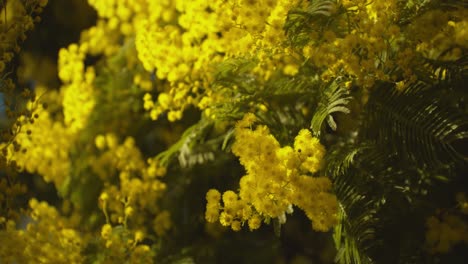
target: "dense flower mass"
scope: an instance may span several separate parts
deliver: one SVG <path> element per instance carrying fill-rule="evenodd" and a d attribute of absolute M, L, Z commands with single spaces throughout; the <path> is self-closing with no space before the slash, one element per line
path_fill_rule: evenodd
<path fill-rule="evenodd" d="M 28 201 L 31 209 L 31 221 L 24 230 L 16 230 L 16 224 L 11 220 L 6 223 L 6 229 L 2 234 L 2 241 L 9 242 L 16 246 L 5 247 L 1 247 L 0 252 L 3 261 L 7 263 L 13 263 L 17 262 L 24 263 L 64 263 L 68 262 L 73 263 L 79 263 L 83 261 L 83 257 L 80 253 L 84 246 L 82 238 L 77 230 L 73 229 L 72 225 L 69 220 L 61 216 L 56 209 L 45 202 L 40 202 L 35 199 Z"/>
<path fill-rule="evenodd" d="M 441 220 L 435 217 L 431 217 L 427 219 L 426 225 L 428 228 L 426 235 L 426 242 L 428 246 L 433 252 L 446 253 L 457 244 L 461 242 L 468 243 L 468 227 L 467 223 L 457 216 L 453 215 L 444 215 Z"/>
<path fill-rule="evenodd" d="M 467 154 L 464 148 L 468 139 L 467 77 L 468 9 L 464 1 L 403 0 L 212 0 L 72 0 L 68 1 L 10 0 L 0 2 L 0 244 L 17 247 L 0 247 L 0 263 L 339 263 L 427 263 L 456 263 L 467 258 L 468 232 L 466 187 Z M 31 42 L 23 42 L 31 30 Z"/>
<path fill-rule="evenodd" d="M 88 67 L 85 69 L 84 63 L 87 47 L 86 45 L 79 46 L 75 44 L 71 44 L 67 49 L 63 49 L 59 51 L 58 73 L 65 86 L 63 88 L 63 104 L 64 120 L 66 125 L 69 126 L 72 132 L 76 133 L 86 126 L 87 120 L 94 106 L 95 102 L 93 94 L 93 84 L 95 76 L 94 67 Z"/>
<path fill-rule="evenodd" d="M 282 29 L 286 19 L 287 10 L 295 5 L 296 1 L 215 1 L 209 4 L 202 1 L 176 1 L 175 6 L 167 6 L 166 12 L 172 13 L 171 8 L 180 14 L 176 20 L 173 15 L 151 16 L 141 24 L 136 33 L 136 47 L 138 55 L 146 70 L 151 71 L 155 70 L 158 79 L 167 79 L 171 85 L 158 98 L 157 102 L 146 108 L 151 111 L 152 118 L 156 119 L 161 114 L 168 111 L 169 120 L 175 121 L 182 118 L 182 112 L 190 105 L 194 105 L 203 110 L 208 107 L 208 102 L 217 102 L 223 99 L 211 92 L 212 81 L 216 63 L 236 56 L 251 56 L 261 61 L 254 72 L 260 78 L 267 80 L 271 74 L 292 55 L 284 51 L 286 46 L 281 44 L 287 40 Z M 162 19 L 165 23 L 160 24 L 156 23 Z M 145 101 L 151 100 L 147 95 Z M 290 67 L 298 67 L 293 63 Z"/>
<path fill-rule="evenodd" d="M 32 119 L 22 115 L 18 120 L 21 124 L 20 131 L 16 136 L 16 141 L 18 145 L 13 144 L 5 146 L 8 153 L 7 159 L 11 162 L 15 162 L 21 169 L 33 173 L 37 173 L 41 175 L 46 182 L 53 182 L 59 189 L 67 179 L 70 168 L 69 152 L 74 140 L 74 136 L 70 132 L 62 123 L 54 121 L 43 105 L 36 102 L 30 105 L 34 110 L 32 113 Z"/>
<path fill-rule="evenodd" d="M 283 224 L 286 220 L 286 213 L 292 213 L 293 205 L 297 206 L 306 212 L 307 216 L 311 219 L 313 228 L 319 231 L 327 231 L 336 224 L 338 205 L 336 197 L 331 192 L 331 181 L 325 177 L 314 177 L 309 175 L 318 171 L 321 167 L 325 150 L 316 137 L 312 137 L 310 131 L 304 129 L 299 132 L 294 141 L 294 149 L 289 146 L 281 148 L 277 140 L 270 133 L 267 127 L 259 124 L 253 131 L 251 128 L 256 118 L 252 114 L 248 114 L 236 124 L 235 134 L 236 140 L 232 147 L 233 153 L 239 157 L 240 162 L 245 168 L 247 174 L 240 179 L 239 195 L 232 191 L 227 191 L 222 194 L 223 207 L 220 206 L 220 193 L 213 189 L 206 194 L 207 204 L 206 219 L 210 222 L 218 221 L 218 213 L 220 223 L 225 226 L 230 226 L 234 231 L 239 231 L 246 222 L 251 230 L 259 228 L 262 220 L 277 218 Z M 219 215 L 219 209 L 223 209 Z"/>

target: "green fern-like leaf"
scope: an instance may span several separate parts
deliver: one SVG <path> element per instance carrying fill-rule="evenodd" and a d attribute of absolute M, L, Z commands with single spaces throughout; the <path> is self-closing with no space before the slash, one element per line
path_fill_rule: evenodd
<path fill-rule="evenodd" d="M 310 42 L 310 32 L 321 32 L 332 24 L 334 17 L 341 14 L 340 9 L 336 1 L 330 0 L 321 0 L 317 1 L 310 1 L 306 8 L 300 9 L 292 9 L 289 13 L 284 27 L 286 34 L 291 42 L 292 46 L 302 46 Z"/>
<path fill-rule="evenodd" d="M 423 166 L 434 167 L 447 166 L 454 163 L 462 163 L 468 161 L 468 155 L 456 147 L 459 144 L 468 142 L 468 117 L 461 111 L 441 103 L 441 99 L 434 96 L 434 92 L 438 87 L 430 87 L 424 84 L 419 83 L 409 87 L 404 91 L 400 93 L 391 85 L 385 84 L 375 89 L 370 98 L 366 111 L 363 129 L 362 138 L 374 139 L 383 147 L 395 152 L 403 158 L 407 158 Z"/>
<path fill-rule="evenodd" d="M 261 97 L 268 98 L 279 98 L 292 97 L 299 98 L 297 97 L 307 96 L 308 100 L 313 99 L 310 97 L 315 97 L 319 91 L 319 80 L 318 76 L 310 76 L 307 74 L 299 74 L 293 77 L 285 76 L 278 76 L 277 78 L 273 78 L 264 86 L 266 86 L 264 90 L 259 92 Z"/>
<path fill-rule="evenodd" d="M 335 259 L 337 263 L 344 264 L 367 264 L 374 263 L 369 254 L 373 247 L 378 243 L 378 239 L 375 234 L 378 222 L 377 211 L 382 199 L 382 193 L 378 195 L 372 192 L 372 184 L 375 173 L 365 168 L 360 169 L 356 166 L 357 162 L 356 158 L 362 159 L 361 154 L 367 147 L 363 145 L 362 147 L 350 146 L 347 147 L 343 146 L 332 149 L 327 156 L 327 165 L 326 169 L 327 175 L 330 175 L 333 181 L 336 194 L 340 203 L 339 220 L 339 224 L 335 227 L 333 236 L 338 253 Z"/>
<path fill-rule="evenodd" d="M 412 208 L 418 208 L 409 205 L 419 203 L 424 197 L 419 188 L 428 184 L 424 179 L 425 173 L 415 173 L 415 167 L 407 167 L 407 164 L 400 164 L 398 156 L 380 149 L 374 141 L 348 145 L 337 145 L 331 149 L 327 155 L 326 173 L 332 178 L 335 192 L 340 203 L 340 222 L 335 228 L 333 237 L 338 251 L 336 258 L 337 263 L 343 264 L 360 263 L 381 263 L 383 250 L 397 262 L 402 256 L 398 255 L 400 249 L 391 245 L 388 238 L 388 230 L 393 228 L 395 222 L 401 223 L 401 218 L 410 213 L 415 214 Z M 402 206 L 405 202 L 408 206 Z"/>
<path fill-rule="evenodd" d="M 336 130 L 337 126 L 332 114 L 339 112 L 348 114 L 351 111 L 346 106 L 352 98 L 350 97 L 347 89 L 342 86 L 339 82 L 335 81 L 329 85 L 325 88 L 321 96 L 313 117 L 311 123 L 311 128 L 315 136 L 320 136 L 322 129 L 323 122 L 324 122 L 326 118 L 328 124 L 332 130 Z"/>
<path fill-rule="evenodd" d="M 360 250 L 355 239 L 347 232 L 346 222 L 346 214 L 341 204 L 339 214 L 339 224 L 334 228 L 334 232 L 333 236 L 335 244 L 338 250 L 337 254 L 335 258 L 335 263 L 342 264 L 351 264 L 349 263 L 358 264 L 370 264 L 374 262 L 371 259 L 363 254 Z"/>
<path fill-rule="evenodd" d="M 456 83 L 459 79 L 463 83 L 467 75 L 468 77 L 468 55 L 464 51 L 464 55 L 457 59 L 448 61 L 423 58 L 421 63 L 423 66 L 415 69 L 417 75 L 420 80 L 424 80 L 428 83 L 433 83 L 443 85 L 442 87 L 451 88 L 454 82 Z"/>
<path fill-rule="evenodd" d="M 173 159 L 177 154 L 179 154 L 178 158 L 181 166 L 183 167 L 196 164 L 210 158 L 212 156 L 206 152 L 205 155 L 202 153 L 197 153 L 202 156 L 197 156 L 194 153 L 195 159 L 192 155 L 192 150 L 196 145 L 196 141 L 202 138 L 206 131 L 213 123 L 202 118 L 202 120 L 188 128 L 185 131 L 182 135 L 181 138 L 168 149 L 162 152 L 155 157 L 162 165 L 167 166 Z"/>
<path fill-rule="evenodd" d="M 256 107 L 260 104 L 274 105 L 275 108 L 282 108 L 285 106 L 290 109 L 295 109 L 295 112 L 299 112 L 297 108 L 307 101 L 309 104 L 314 103 L 318 97 L 319 91 L 319 79 L 317 75 L 309 74 L 302 74 L 306 67 L 300 69 L 301 73 L 294 77 L 286 76 L 281 72 L 275 72 L 267 82 L 261 82 L 253 75 L 245 71 L 245 67 L 251 67 L 252 60 L 235 60 L 220 64 L 218 73 L 215 80 L 215 89 L 220 89 L 217 91 L 223 94 L 225 99 L 217 104 L 211 105 L 210 108 L 215 113 L 218 120 L 238 120 L 247 112 L 257 112 Z M 277 124 L 286 122 L 278 122 Z"/>
<path fill-rule="evenodd" d="M 214 88 L 226 91 L 229 91 L 233 89 L 224 89 L 229 88 L 236 87 L 236 90 L 244 94 L 251 94 L 255 92 L 258 86 L 254 76 L 250 73 L 254 66 L 255 67 L 257 63 L 255 59 L 246 57 L 244 58 L 240 58 L 230 59 L 216 65 L 215 80 L 215 84 Z"/>
<path fill-rule="evenodd" d="M 418 17 L 428 11 L 434 9 L 450 10 L 468 8 L 468 3 L 463 0 L 411 0 L 407 1 L 399 1 L 400 11 L 401 12 L 399 22 L 400 26 L 404 26 L 409 24 L 414 21 Z"/>
<path fill-rule="evenodd" d="M 397 92 L 391 84 L 383 84 L 375 88 L 370 97 L 366 109 L 363 113 L 363 124 L 360 128 L 358 137 L 345 141 L 354 143 L 338 143 L 328 152 L 326 172 L 333 179 L 336 194 L 341 204 L 341 223 L 336 227 L 334 237 L 338 252 L 337 262 L 342 264 L 355 263 L 402 263 L 406 260 L 419 260 L 424 259 L 421 255 L 423 251 L 416 247 L 413 256 L 408 250 L 408 243 L 404 243 L 399 247 L 394 247 L 387 242 L 404 235 L 396 232 L 406 214 L 420 217 L 420 219 L 413 218 L 406 223 L 418 227 L 424 221 L 422 212 L 433 212 L 437 206 L 433 201 L 429 202 L 426 195 L 432 191 L 435 182 L 447 182 L 455 177 L 454 168 L 466 168 L 466 154 L 457 145 L 466 143 L 467 138 L 468 122 L 465 111 L 455 108 L 450 104 L 443 104 L 438 87 L 419 83 L 402 92 Z M 412 239 L 418 244 L 423 238 L 423 229 L 416 232 L 406 231 L 408 239 Z M 409 242 L 411 249 L 415 246 Z"/>

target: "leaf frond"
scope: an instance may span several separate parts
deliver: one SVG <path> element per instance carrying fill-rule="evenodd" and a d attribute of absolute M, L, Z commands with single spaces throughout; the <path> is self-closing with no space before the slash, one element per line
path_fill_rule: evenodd
<path fill-rule="evenodd" d="M 379 145 L 397 153 L 400 157 L 409 159 L 422 166 L 433 167 L 447 166 L 453 163 L 463 163 L 468 161 L 468 154 L 459 149 L 457 144 L 467 144 L 468 117 L 461 111 L 450 106 L 444 105 L 438 97 L 434 96 L 434 91 L 437 91 L 437 87 L 431 87 L 422 83 L 412 85 L 402 92 L 398 92 L 392 85 L 384 84 L 374 90 L 370 97 L 366 111 L 366 116 L 362 131 L 366 132 L 361 134 L 363 139 L 375 139 Z"/>
<path fill-rule="evenodd" d="M 339 81 L 334 81 L 324 89 L 320 97 L 319 102 L 312 119 L 310 127 L 316 137 L 320 136 L 322 129 L 323 122 L 328 118 L 327 122 L 333 130 L 336 130 L 336 124 L 333 118 L 332 114 L 340 112 L 346 114 L 350 113 L 349 108 L 345 106 L 349 103 L 352 98 L 349 94 L 349 92 Z"/>
<path fill-rule="evenodd" d="M 373 184 L 373 179 L 376 172 L 365 168 L 359 169 L 357 165 L 360 163 L 359 159 L 362 159 L 364 150 L 370 147 L 363 145 L 361 146 L 342 146 L 331 150 L 327 156 L 327 160 L 326 173 L 331 177 L 334 184 L 335 192 L 338 198 L 340 204 L 339 219 L 339 224 L 335 227 L 333 236 L 338 253 L 335 259 L 335 263 L 346 264 L 356 263 L 365 264 L 374 263 L 369 254 L 373 247 L 379 243 L 375 233 L 379 220 L 377 213 L 383 196 L 371 192 L 369 186 Z"/>
<path fill-rule="evenodd" d="M 193 165 L 199 162 L 203 162 L 206 158 L 208 159 L 212 157 L 212 155 L 205 153 L 197 153 L 200 155 L 194 155 L 194 157 L 191 157 L 193 147 L 196 145 L 196 141 L 202 139 L 206 132 L 209 127 L 210 129 L 212 122 L 202 119 L 203 120 L 193 125 L 186 129 L 179 140 L 175 143 L 168 149 L 158 154 L 156 158 L 163 166 L 167 166 L 173 159 L 179 153 L 178 159 L 182 167 Z"/>
<path fill-rule="evenodd" d="M 293 9 L 289 11 L 284 27 L 286 35 L 293 46 L 303 46 L 311 41 L 310 32 L 320 32 L 332 25 L 335 17 L 341 14 L 340 9 L 336 1 L 330 0 L 321 0 L 317 1 L 310 1 L 307 7 Z"/>

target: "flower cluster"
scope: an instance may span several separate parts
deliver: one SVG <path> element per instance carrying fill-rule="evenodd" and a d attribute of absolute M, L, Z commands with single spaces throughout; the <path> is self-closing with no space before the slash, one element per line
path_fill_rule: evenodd
<path fill-rule="evenodd" d="M 7 158 L 9 162 L 16 162 L 17 166 L 30 173 L 37 173 L 41 175 L 46 182 L 52 182 L 58 188 L 60 188 L 69 175 L 70 167 L 69 152 L 72 147 L 75 138 L 63 124 L 54 120 L 41 104 L 35 102 L 31 104 L 31 109 L 35 109 L 32 113 L 32 118 L 26 116 L 22 116 L 16 121 L 19 125 L 17 128 L 19 131 L 15 139 L 15 143 L 7 146 L 8 153 Z"/>
<path fill-rule="evenodd" d="M 463 219 L 456 215 L 448 214 L 443 214 L 440 218 L 432 216 L 428 218 L 426 224 L 427 228 L 426 239 L 426 244 L 430 250 L 434 253 L 446 253 L 453 247 L 457 244 L 461 242 L 468 244 L 468 224 Z"/>
<path fill-rule="evenodd" d="M 64 119 L 65 123 L 73 133 L 78 132 L 86 126 L 88 118 L 93 110 L 95 104 L 93 92 L 93 84 L 95 76 L 94 69 L 93 67 L 88 67 L 85 71 L 84 60 L 86 55 L 87 47 L 86 45 L 71 44 L 67 49 L 61 49 L 59 52 L 58 70 L 60 79 L 64 82 L 63 93 L 63 105 Z"/>
<path fill-rule="evenodd" d="M 441 10 L 436 9 L 423 14 L 420 18 L 416 19 L 409 29 L 409 40 L 414 41 L 416 46 L 416 50 L 425 57 L 431 59 L 437 59 L 445 61 L 454 61 L 460 59 L 462 56 L 462 49 L 466 49 L 468 46 L 468 33 L 466 29 L 468 22 L 466 19 L 468 12 L 466 9 L 456 9 L 449 12 L 445 12 Z"/>
<path fill-rule="evenodd" d="M 6 66 L 13 58 L 14 54 L 20 51 L 19 42 L 26 40 L 26 32 L 30 30 L 34 27 L 34 23 L 40 21 L 40 17 L 32 17 L 35 15 L 41 13 L 43 8 L 47 5 L 48 0 L 34 0 L 27 4 L 19 0 L 12 0 L 4 3 L 4 10 L 1 10 L 5 15 L 0 18 L 0 55 L 1 53 L 0 62 L 0 75 L 4 72 Z"/>
<path fill-rule="evenodd" d="M 396 24 L 398 13 L 397 8 L 397 1 L 343 1 L 341 8 L 339 2 L 327 9 L 327 16 L 333 16 L 333 23 L 328 27 L 312 36 L 311 40 L 303 49 L 303 55 L 310 60 L 312 64 L 323 70 L 321 77 L 325 81 L 334 79 L 338 76 L 348 76 L 356 85 L 368 88 L 372 87 L 376 80 L 390 81 L 390 77 L 385 73 L 394 68 L 393 62 L 389 59 L 399 52 L 399 41 L 401 37 L 400 27 Z M 349 29 L 347 33 L 343 34 L 343 27 Z"/>
<path fill-rule="evenodd" d="M 204 111 L 211 103 L 224 101 L 221 95 L 212 92 L 211 87 L 216 64 L 232 57 L 241 56 L 251 57 L 259 62 L 253 72 L 263 82 L 269 79 L 272 74 L 284 65 L 288 65 L 286 74 L 293 75 L 297 73 L 298 64 L 291 52 L 282 43 L 286 41 L 283 28 L 289 9 L 296 5 L 296 1 L 215 1 L 208 3 L 201 1 L 176 1 L 176 5 L 165 10 L 171 14 L 179 13 L 178 17 L 164 23 L 156 23 L 160 17 L 152 17 L 144 21 L 136 32 L 135 43 L 139 58 L 147 71 L 155 71 L 158 78 L 169 81 L 170 85 L 163 90 L 155 102 L 149 93 L 144 98 L 146 109 L 151 112 L 151 118 L 156 119 L 163 113 L 168 113 L 169 121 L 175 121 L 182 118 L 183 111 L 190 105 L 194 105 Z M 172 12 L 170 8 L 174 8 L 177 12 Z"/>
<path fill-rule="evenodd" d="M 30 216 L 32 221 L 28 223 L 26 229 L 17 229 L 15 223 L 10 220 L 7 224 L 7 228 L 0 237 L 1 244 L 7 244 L 14 243 L 15 246 L 5 247 L 0 247 L 0 256 L 2 262 L 11 263 L 81 263 L 85 260 L 81 253 L 84 247 L 83 239 L 80 234 L 73 226 L 69 220 L 61 215 L 56 209 L 45 202 L 40 202 L 35 199 L 28 201 L 31 209 Z"/>
<path fill-rule="evenodd" d="M 286 213 L 291 212 L 293 204 L 304 210 L 311 221 L 314 229 L 320 231 L 326 231 L 336 224 L 338 205 L 336 196 L 331 193 L 331 181 L 325 177 L 314 177 L 309 175 L 320 170 L 325 150 L 316 137 L 312 137 L 309 130 L 301 130 L 294 140 L 294 148 L 289 146 L 281 147 L 275 137 L 269 133 L 269 129 L 263 125 L 258 125 L 255 129 L 251 129 L 256 118 L 251 114 L 247 114 L 243 119 L 237 123 L 235 132 L 236 140 L 232 147 L 232 152 L 239 157 L 240 163 L 245 167 L 247 174 L 240 179 L 239 195 L 232 191 L 227 191 L 222 194 L 223 207 L 220 202 L 221 195 L 217 190 L 210 190 L 207 194 L 207 206 L 206 217 L 207 221 L 213 222 L 218 220 L 218 210 L 223 210 L 219 215 L 219 222 L 225 226 L 231 226 L 233 230 L 238 230 L 247 221 L 251 230 L 259 227 L 262 220 L 277 218 L 283 224 L 286 220 Z"/>
<path fill-rule="evenodd" d="M 127 227 L 127 219 L 133 215 L 133 209 L 127 203 L 125 206 L 125 219 L 122 225 L 113 226 L 109 223 L 104 224 L 101 228 L 100 238 L 102 249 L 101 254 L 103 259 L 110 261 L 117 259 L 122 260 L 127 260 L 131 263 L 139 262 L 150 263 L 153 253 L 147 245 L 139 244 L 145 237 L 144 231 L 138 230 L 132 230 Z M 109 198 L 107 194 L 103 193 L 100 198 L 100 201 L 103 207 L 105 214 L 106 212 L 106 204 Z"/>
<path fill-rule="evenodd" d="M 134 215 L 131 222 L 136 226 L 143 226 L 147 220 L 146 216 L 154 217 L 151 226 L 153 230 L 162 235 L 166 230 L 170 228 L 170 223 L 168 215 L 158 207 L 157 202 L 164 192 L 167 186 L 158 179 L 166 174 L 165 168 L 159 165 L 157 160 L 150 158 L 145 162 L 139 150 L 135 145 L 134 139 L 129 137 L 120 145 L 116 134 L 107 134 L 105 135 L 98 135 L 95 139 L 96 146 L 102 153 L 94 164 L 93 168 L 94 172 L 102 178 L 105 183 L 104 189 L 101 194 L 101 208 L 105 213 L 108 222 L 121 225 L 127 222 L 127 218 Z M 118 176 L 119 185 L 111 184 L 115 179 L 115 172 Z"/>
<path fill-rule="evenodd" d="M 110 29 L 118 29 L 121 33 L 125 35 L 129 35 L 133 33 L 139 22 L 141 18 L 148 16 L 147 12 L 149 12 L 148 5 L 151 1 L 145 0 L 128 1 L 124 0 L 114 0 L 106 1 L 92 0 L 88 0 L 88 3 L 96 9 L 100 18 L 105 19 Z"/>
<path fill-rule="evenodd" d="M 462 242 L 468 245 L 468 223 L 465 217 L 468 213 L 468 205 L 465 193 L 460 192 L 456 194 L 456 200 L 458 204 L 458 210 L 452 208 L 443 212 L 439 212 L 436 216 L 431 216 L 426 219 L 426 246 L 432 254 L 439 253 L 447 253 L 456 245 Z"/>

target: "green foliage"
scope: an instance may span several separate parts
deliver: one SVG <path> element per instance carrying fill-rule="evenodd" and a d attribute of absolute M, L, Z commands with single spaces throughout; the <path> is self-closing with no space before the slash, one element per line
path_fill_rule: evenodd
<path fill-rule="evenodd" d="M 341 207 L 339 213 L 339 218 L 340 222 L 334 229 L 334 234 L 333 234 L 335 245 L 338 250 L 335 260 L 336 263 L 345 263 L 368 264 L 373 263 L 369 257 L 361 255 L 362 250 L 358 249 L 357 240 L 351 234 L 347 232 L 347 228 L 345 226 L 345 220 L 344 222 L 345 212 Z"/>
<path fill-rule="evenodd" d="M 310 32 L 315 32 L 320 33 L 330 27 L 338 27 L 334 23 L 334 17 L 341 15 L 343 11 L 340 7 L 337 1 L 331 0 L 320 0 L 318 1 L 311 1 L 307 3 L 305 8 L 299 8 L 291 10 L 288 14 L 287 20 L 284 26 L 286 34 L 291 42 L 292 46 L 300 47 L 310 42 L 311 38 Z"/>
<path fill-rule="evenodd" d="M 449 105 L 443 105 L 439 98 L 433 96 L 433 91 L 442 88 L 436 87 L 429 87 L 423 84 L 415 84 L 400 93 L 388 85 L 383 85 L 377 89 L 372 94 L 369 100 L 363 132 L 363 137 L 375 139 L 377 143 L 389 151 L 408 158 L 418 164 L 430 167 L 448 166 L 452 163 L 467 161 L 468 156 L 455 147 L 468 139 L 467 129 L 468 125 L 468 120 L 465 113 L 461 112 Z"/>
<path fill-rule="evenodd" d="M 337 144 L 328 154 L 327 173 L 333 178 L 336 193 L 342 205 L 341 224 L 336 227 L 334 237 L 338 250 L 338 263 L 397 263 L 385 260 L 378 253 L 394 247 L 387 242 L 392 240 L 387 230 L 397 222 L 401 224 L 401 219 L 413 214 L 412 220 L 404 223 L 410 226 L 416 217 L 419 221 L 424 221 L 424 215 L 430 215 L 432 208 L 433 191 L 436 186 L 457 178 L 459 168 L 466 168 L 467 155 L 458 146 L 466 144 L 467 140 L 468 119 L 465 111 L 455 108 L 451 105 L 443 105 L 437 91 L 444 88 L 439 86 L 432 87 L 421 83 L 408 88 L 402 92 L 395 90 L 391 84 L 381 84 L 371 94 L 365 110 L 362 114 L 363 123 L 359 130 L 359 135 Z M 403 262 L 405 246 L 401 245 L 401 256 L 392 256 L 393 261 Z M 410 258 L 423 259 L 414 252 Z M 418 226 L 407 233 L 417 233 Z M 417 252 L 423 254 L 422 244 Z M 419 234 L 423 236 L 421 229 Z"/>
<path fill-rule="evenodd" d="M 365 168 L 360 168 L 356 165 L 362 157 L 362 153 L 369 150 L 371 145 L 358 147 L 343 147 L 332 150 L 328 155 L 327 172 L 332 178 L 334 182 L 335 191 L 340 202 L 340 223 L 335 227 L 334 236 L 335 244 L 338 250 L 336 260 L 340 263 L 373 263 L 368 255 L 373 246 L 378 243 L 377 238 L 375 235 L 378 219 L 376 215 L 379 205 L 383 198 L 380 193 L 371 193 L 376 190 L 368 187 L 375 187 L 376 182 L 371 181 L 377 175 Z"/>
<path fill-rule="evenodd" d="M 286 105 L 292 106 L 292 108 L 306 101 L 310 103 L 314 101 L 319 91 L 318 86 L 320 82 L 318 76 L 309 72 L 303 72 L 292 78 L 286 76 L 279 72 L 275 72 L 272 77 L 266 83 L 262 83 L 258 80 L 249 72 L 257 63 L 255 58 L 242 58 L 240 59 L 229 59 L 224 62 L 216 66 L 217 70 L 214 84 L 217 91 L 224 93 L 226 97 L 233 99 L 214 105 L 213 107 L 217 120 L 238 120 L 246 113 L 250 111 L 254 111 L 253 106 L 267 102 L 276 106 L 280 103 L 279 109 Z M 302 69 L 300 70 L 307 71 L 307 68 Z"/>
<path fill-rule="evenodd" d="M 347 114 L 351 111 L 346 107 L 346 106 L 351 99 L 349 92 L 342 84 L 335 80 L 335 81 L 330 84 L 326 86 L 320 97 L 318 105 L 315 110 L 314 115 L 311 122 L 311 128 L 315 136 L 319 137 L 321 133 L 323 123 L 326 119 L 328 124 L 333 131 L 337 130 L 337 125 L 332 115 L 333 113 L 337 113 L 339 112 Z"/>

